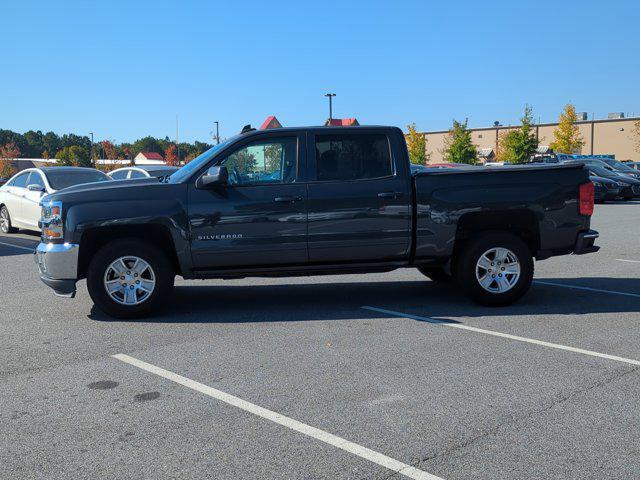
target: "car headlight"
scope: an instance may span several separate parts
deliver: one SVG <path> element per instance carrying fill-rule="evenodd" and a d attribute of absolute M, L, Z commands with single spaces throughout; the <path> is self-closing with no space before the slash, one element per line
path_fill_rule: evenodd
<path fill-rule="evenodd" d="M 594 185 L 594 187 L 603 187 L 603 184 L 599 182 L 594 182 L 596 181 L 592 182 Z"/>
<path fill-rule="evenodd" d="M 622 187 L 626 187 L 630 185 L 630 184 L 623 182 L 620 181 L 616 183 L 618 184 L 618 185 Z"/>
<path fill-rule="evenodd" d="M 42 238 L 44 241 L 61 240 L 64 235 L 62 217 L 62 203 L 58 201 L 49 201 L 41 203 L 41 218 L 40 222 L 42 231 Z"/>

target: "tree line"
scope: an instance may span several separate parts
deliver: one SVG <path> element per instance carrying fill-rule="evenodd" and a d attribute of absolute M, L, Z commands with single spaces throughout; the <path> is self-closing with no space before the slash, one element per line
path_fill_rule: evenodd
<path fill-rule="evenodd" d="M 532 108 L 526 105 L 518 128 L 506 130 L 499 135 L 496 156 L 496 160 L 516 164 L 527 163 L 536 152 L 539 145 L 539 140 L 535 133 Z M 454 119 L 452 126 L 447 135 L 444 142 L 444 147 L 440 152 L 446 162 L 453 163 L 476 164 L 479 159 L 479 152 L 471 137 L 471 131 L 467 125 L 467 119 L 463 122 Z M 554 139 L 549 146 L 557 153 L 563 153 L 572 154 L 578 152 L 585 143 L 576 124 L 578 118 L 573 104 L 567 104 L 560 115 L 559 122 L 553 133 Z M 409 124 L 406 135 L 411 163 L 424 165 L 430 160 L 430 154 L 427 150 L 427 140 L 425 134 L 417 131 L 415 124 Z M 640 152 L 640 121 L 635 126 L 637 140 L 637 147 Z"/>
<path fill-rule="evenodd" d="M 7 160 L 18 158 L 33 158 L 56 159 L 58 165 L 87 166 L 95 166 L 95 159 L 126 160 L 132 161 L 139 152 L 153 152 L 161 154 L 168 165 L 178 165 L 189 161 L 213 146 L 204 142 L 196 141 L 192 143 L 184 142 L 176 144 L 167 137 L 160 139 L 149 136 L 137 140 L 131 143 L 125 142 L 118 144 L 107 140 L 96 142 L 93 146 L 89 137 L 72 134 L 65 134 L 60 136 L 53 132 L 29 131 L 23 134 L 8 130 L 0 129 L 0 160 L 6 160 L 0 162 L 0 177 L 7 177 L 14 169 Z M 99 168 L 107 169 L 111 166 L 99 166 Z"/>

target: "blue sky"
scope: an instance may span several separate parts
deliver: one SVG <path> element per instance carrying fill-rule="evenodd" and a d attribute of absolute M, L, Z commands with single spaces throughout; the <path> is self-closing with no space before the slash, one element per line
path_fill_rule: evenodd
<path fill-rule="evenodd" d="M 553 122 L 567 101 L 599 118 L 617 110 L 640 115 L 640 1 L 394 1 L 316 1 L 104 2 L 3 0 L 0 6 L 3 67 L 0 76 L 0 128 L 23 132 L 29 129 L 84 134 L 94 131 L 97 140 L 131 141 L 146 135 L 175 138 L 175 119 L 178 114 L 181 140 L 211 141 L 212 121 L 221 121 L 221 137 L 233 135 L 246 123 L 259 124 L 267 116 L 274 113 L 286 126 L 319 124 L 329 115 L 324 92 L 335 92 L 334 117 L 356 116 L 362 123 L 404 126 L 414 121 L 421 130 L 447 129 L 453 119 L 469 118 L 470 126 L 487 126 L 499 119 L 503 124 L 516 123 L 525 104 L 533 105 L 535 118 Z"/>

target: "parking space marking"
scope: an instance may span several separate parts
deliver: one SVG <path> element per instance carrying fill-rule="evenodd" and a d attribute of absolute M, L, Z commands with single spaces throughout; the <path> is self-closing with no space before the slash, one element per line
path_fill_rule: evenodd
<path fill-rule="evenodd" d="M 372 450 L 332 434 L 254 404 L 250 402 L 164 369 L 124 354 L 117 354 L 112 356 L 121 361 L 211 397 L 245 411 L 308 436 L 372 462 L 414 480 L 444 480 L 441 478 Z"/>
<path fill-rule="evenodd" d="M 401 318 L 406 318 L 434 323 L 449 327 L 514 340 L 546 347 L 597 357 L 629 364 L 637 366 L 640 366 L 640 361 L 632 359 L 601 353 L 584 349 L 533 339 L 475 327 L 457 323 L 449 323 L 445 320 L 441 320 L 398 312 L 369 306 L 363 306 L 360 308 L 368 310 L 395 316 Z"/>
<path fill-rule="evenodd" d="M 640 294 L 602 289 L 580 286 L 563 284 L 559 283 L 543 281 L 535 280 L 532 283 L 545 285 L 562 287 L 572 289 L 582 290 L 616 295 L 633 297 L 640 298 Z"/>
<path fill-rule="evenodd" d="M 636 260 L 620 259 L 615 259 L 618 261 L 623 262 L 636 263 L 640 263 L 640 260 Z"/>
<path fill-rule="evenodd" d="M 33 253 L 35 250 L 35 248 L 28 248 L 23 246 L 15 245 L 10 243 L 0 242 L 0 245 L 2 245 L 19 249 L 25 250 L 31 252 L 29 253 Z"/>

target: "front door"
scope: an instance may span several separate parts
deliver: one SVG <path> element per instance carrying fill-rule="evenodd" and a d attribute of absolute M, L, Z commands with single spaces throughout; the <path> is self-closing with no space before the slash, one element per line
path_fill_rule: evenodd
<path fill-rule="evenodd" d="M 189 211 L 191 231 L 192 258 L 196 269 L 219 269 L 235 267 L 267 267 L 275 265 L 299 265 L 308 262 L 307 243 L 307 196 L 306 185 L 300 182 L 299 172 L 305 156 L 305 136 L 293 134 L 284 136 L 264 135 L 247 141 L 217 164 L 225 166 L 229 173 L 228 185 L 205 189 L 196 188 L 193 182 L 189 187 Z"/>
<path fill-rule="evenodd" d="M 21 217 L 26 224 L 33 228 L 38 228 L 38 224 L 41 214 L 40 201 L 45 193 L 46 188 L 44 182 L 40 173 L 36 171 L 32 171 L 27 182 L 27 187 L 31 185 L 36 185 L 42 189 L 40 191 L 30 190 L 27 188 L 24 194 L 21 207 Z"/>

